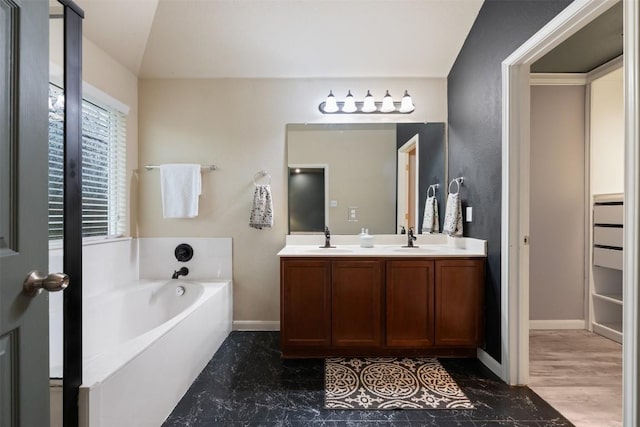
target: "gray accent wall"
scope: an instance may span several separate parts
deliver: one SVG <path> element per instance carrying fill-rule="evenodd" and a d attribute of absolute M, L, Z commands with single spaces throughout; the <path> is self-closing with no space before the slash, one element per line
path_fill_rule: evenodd
<path fill-rule="evenodd" d="M 488 240 L 485 329 L 486 351 L 497 361 L 501 362 L 501 266 L 501 125 L 501 63 L 506 58 L 570 3 L 562 0 L 486 0 L 448 76 L 448 117 L 449 177 L 461 176 L 465 178 L 461 192 L 463 207 L 472 206 L 474 210 L 473 223 L 464 223 L 464 236 Z"/>

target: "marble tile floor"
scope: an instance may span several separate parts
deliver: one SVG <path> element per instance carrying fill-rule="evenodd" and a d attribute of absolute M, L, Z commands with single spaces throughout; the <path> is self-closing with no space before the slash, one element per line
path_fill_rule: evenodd
<path fill-rule="evenodd" d="M 476 406 L 474 410 L 394 410 L 388 411 L 330 410 L 324 409 L 323 372 L 323 359 L 281 360 L 279 349 L 279 332 L 232 332 L 166 420 L 162 427 L 257 426 L 383 426 L 494 427 L 502 426 L 547 427 L 572 426 L 568 421 L 527 387 L 512 387 L 505 385 L 476 359 L 439 359 L 444 367 Z"/>
<path fill-rule="evenodd" d="M 537 393 L 578 427 L 622 427 L 622 345 L 586 330 L 531 330 L 530 335 L 530 376 L 529 385 L 533 391 Z"/>

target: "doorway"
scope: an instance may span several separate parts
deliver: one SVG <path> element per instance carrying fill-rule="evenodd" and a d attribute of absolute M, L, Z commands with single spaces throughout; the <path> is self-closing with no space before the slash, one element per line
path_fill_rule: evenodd
<path fill-rule="evenodd" d="M 397 157 L 398 157 L 397 177 L 398 189 L 398 209 L 397 216 L 399 225 L 407 230 L 412 227 L 417 234 L 418 232 L 418 204 L 419 196 L 418 192 L 419 174 L 419 134 L 415 134 L 398 149 Z"/>
<path fill-rule="evenodd" d="M 597 2 L 579 1 L 571 4 L 550 23 L 503 62 L 503 182 L 502 283 L 506 284 L 502 289 L 503 331 L 502 376 L 509 384 L 526 384 L 528 380 L 529 362 L 528 358 L 529 300 L 529 249 L 528 245 L 529 227 L 529 202 L 530 180 L 529 172 L 530 92 L 530 65 L 612 6 L 612 2 Z M 637 116 L 638 98 L 638 30 L 640 23 L 639 8 L 635 1 L 624 1 L 625 35 L 624 39 L 625 63 L 625 208 L 623 292 L 625 303 L 623 339 L 625 344 L 623 351 L 624 385 L 623 420 L 625 425 L 637 425 L 637 412 L 638 386 L 637 367 L 638 339 L 637 334 L 638 292 L 635 285 L 638 279 L 638 225 L 640 221 L 637 210 L 638 184 L 635 178 L 640 162 L 637 143 L 640 124 Z"/>

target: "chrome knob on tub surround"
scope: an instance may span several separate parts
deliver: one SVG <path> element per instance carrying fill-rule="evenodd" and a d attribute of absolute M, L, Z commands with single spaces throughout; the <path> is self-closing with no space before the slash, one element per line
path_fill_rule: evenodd
<path fill-rule="evenodd" d="M 63 290 L 69 285 L 69 276 L 63 273 L 53 273 L 45 275 L 36 270 L 30 272 L 23 283 L 23 293 L 30 297 L 36 297 L 43 289 L 50 292 L 55 292 Z"/>

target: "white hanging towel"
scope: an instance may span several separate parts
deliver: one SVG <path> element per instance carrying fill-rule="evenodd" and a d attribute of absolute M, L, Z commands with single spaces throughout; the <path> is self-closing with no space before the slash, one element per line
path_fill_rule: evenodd
<path fill-rule="evenodd" d="M 198 164 L 164 164 L 160 166 L 161 188 L 163 212 L 164 218 L 193 218 L 198 216 L 198 205 L 202 187 L 201 180 L 201 166 Z"/>
<path fill-rule="evenodd" d="M 439 217 L 437 200 L 435 196 L 431 196 L 426 198 L 423 220 L 423 225 L 422 229 L 423 233 L 439 233 Z"/>
<path fill-rule="evenodd" d="M 261 229 L 265 227 L 273 227 L 273 207 L 270 187 L 269 183 L 264 185 L 256 185 L 254 193 L 253 203 L 250 216 L 249 226 L 257 229 Z"/>
<path fill-rule="evenodd" d="M 454 193 L 456 194 L 449 193 L 447 198 L 446 211 L 443 228 L 443 233 L 456 237 L 463 237 L 463 227 L 461 203 L 459 193 Z"/>

